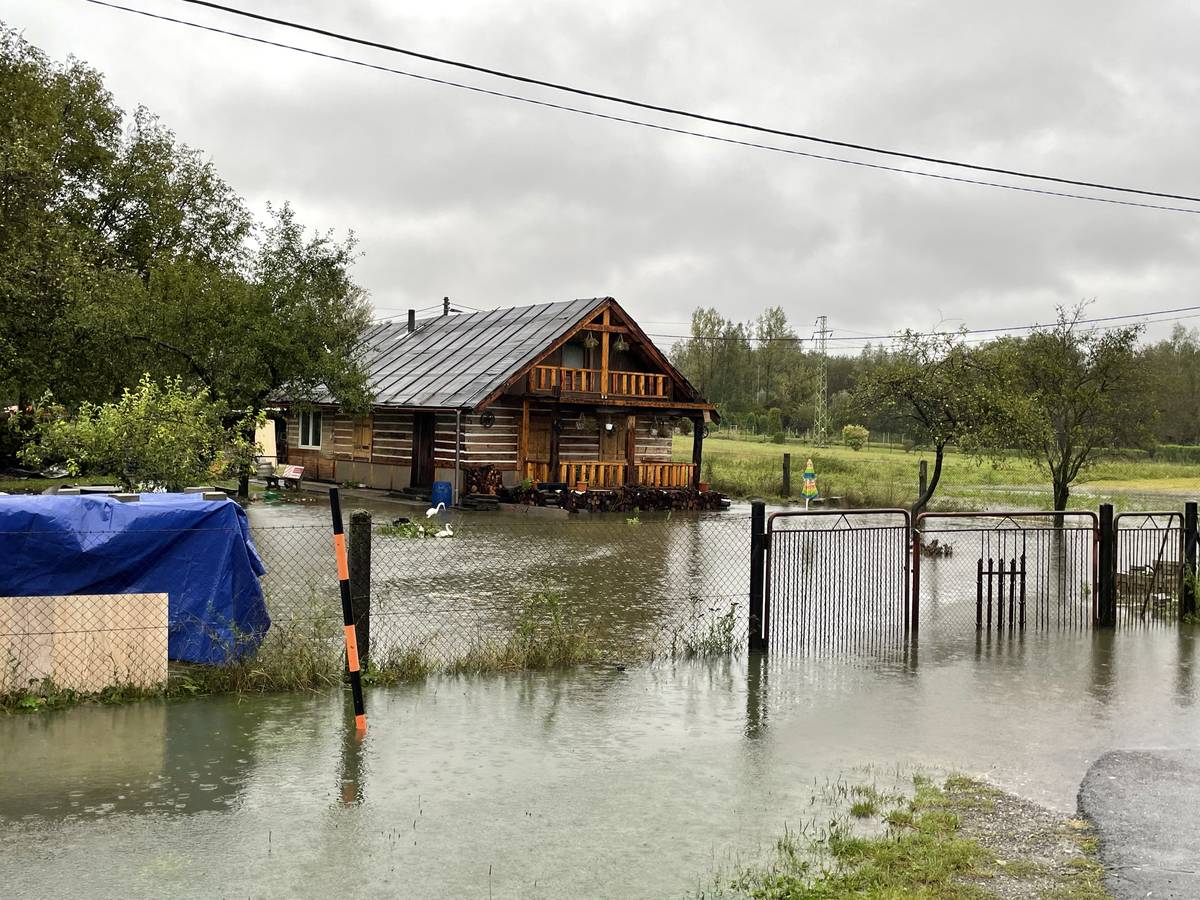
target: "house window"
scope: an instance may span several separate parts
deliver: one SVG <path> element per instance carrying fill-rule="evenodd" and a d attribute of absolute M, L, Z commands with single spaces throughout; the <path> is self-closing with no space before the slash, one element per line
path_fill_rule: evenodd
<path fill-rule="evenodd" d="M 299 418 L 299 447 L 303 449 L 319 449 L 321 444 L 321 437 L 322 415 L 320 411 L 301 411 Z"/>

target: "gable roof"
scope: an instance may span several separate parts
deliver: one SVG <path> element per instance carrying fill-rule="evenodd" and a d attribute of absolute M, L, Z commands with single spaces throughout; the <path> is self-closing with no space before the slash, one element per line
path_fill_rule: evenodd
<path fill-rule="evenodd" d="M 404 320 L 376 324 L 364 337 L 364 355 L 375 405 L 389 406 L 475 409 L 485 404 L 517 376 L 573 333 L 581 323 L 590 321 L 605 304 L 616 305 L 612 298 L 590 298 L 515 307 L 468 314 L 444 315 L 418 321 L 416 330 L 410 333 Z M 694 389 L 630 320 L 631 330 L 657 354 L 669 373 L 678 380 L 692 399 L 699 399 Z"/>

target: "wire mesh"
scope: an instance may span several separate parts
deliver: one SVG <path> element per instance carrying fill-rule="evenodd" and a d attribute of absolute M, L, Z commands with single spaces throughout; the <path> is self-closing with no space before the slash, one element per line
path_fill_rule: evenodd
<path fill-rule="evenodd" d="M 1117 542 L 1117 567 L 1114 586 L 1117 626 L 1122 627 L 1153 624 L 1169 624 L 1178 620 L 1182 603 L 1185 570 L 1184 523 L 1182 514 L 1175 512 L 1120 513 L 1114 520 Z"/>
<path fill-rule="evenodd" d="M 0 694 L 18 693 L 42 686 L 91 693 L 111 687 L 153 688 L 164 683 L 167 677 L 168 599 L 166 594 L 137 593 L 88 595 L 0 597 Z"/>
<path fill-rule="evenodd" d="M 415 651 L 434 661 L 451 662 L 483 647 L 501 644 L 522 630 L 553 623 L 586 635 L 592 647 L 614 654 L 699 653 L 736 651 L 746 643 L 749 564 L 749 527 L 747 518 L 717 515 L 635 517 L 594 515 L 565 519 L 471 517 L 451 523 L 447 537 L 434 536 L 447 528 L 443 519 L 371 524 L 369 658 L 379 663 Z M 253 533 L 268 572 L 262 581 L 273 623 L 301 620 L 341 621 L 329 530 L 320 526 L 256 528 Z M 349 536 L 353 591 L 360 589 L 354 575 L 355 541 L 365 538 L 351 525 Z"/>
<path fill-rule="evenodd" d="M 1012 514 L 931 514 L 918 519 L 917 538 L 918 543 L 916 605 L 920 632 L 950 635 L 982 631 L 1077 629 L 1090 627 L 1094 617 L 1096 564 L 1094 520 L 1088 514 L 1016 513 Z"/>
<path fill-rule="evenodd" d="M 905 637 L 909 578 L 909 527 L 907 514 L 901 511 L 845 511 L 830 516 L 824 513 L 774 515 L 771 519 L 767 556 L 767 597 L 768 645 L 771 651 L 878 652 L 895 646 Z"/>

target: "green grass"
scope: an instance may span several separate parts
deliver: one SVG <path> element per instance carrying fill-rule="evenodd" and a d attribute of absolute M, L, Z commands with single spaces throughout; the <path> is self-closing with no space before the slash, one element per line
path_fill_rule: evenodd
<path fill-rule="evenodd" d="M 314 599 L 312 614 L 276 620 L 257 652 L 238 661 L 220 666 L 173 664 L 167 684 L 157 687 L 116 686 L 97 693 L 83 693 L 58 687 L 49 679 L 0 694 L 0 712 L 24 713 L 63 708 L 80 703 L 118 703 L 151 698 L 176 698 L 226 693 L 239 694 L 327 690 L 342 684 L 344 677 L 344 652 L 341 619 L 322 611 Z M 458 658 L 435 661 L 419 647 L 398 647 L 372 659 L 363 676 L 367 685 L 385 685 L 419 680 L 437 673 L 476 675 L 503 671 L 540 670 L 572 666 L 599 659 L 602 653 L 593 646 L 587 630 L 568 620 L 556 595 L 540 592 L 527 598 L 511 635 L 475 644 Z"/>
<path fill-rule="evenodd" d="M 1071 836 L 1079 854 L 1058 872 L 1039 860 L 1015 856 L 1004 858 L 963 834 L 962 823 L 966 816 L 985 817 L 993 810 L 998 793 L 977 781 L 953 777 L 940 786 L 917 776 L 911 798 L 879 794 L 873 787 L 853 788 L 844 795 L 861 797 L 850 806 L 850 817 L 836 816 L 828 825 L 786 829 L 763 860 L 735 865 L 732 871 L 718 872 L 709 888 L 698 893 L 703 898 L 734 897 L 761 900 L 839 900 L 843 898 L 963 900 L 998 896 L 983 886 L 1001 875 L 1007 884 L 1042 890 L 1038 895 L 1071 900 L 1100 900 L 1108 897 L 1086 827 Z M 853 822 L 873 816 L 879 805 L 889 805 L 882 832 L 858 833 Z"/>
<path fill-rule="evenodd" d="M 716 490 L 734 498 L 782 499 L 782 453 L 791 452 L 792 499 L 798 501 L 806 459 L 812 459 L 822 497 L 841 497 L 847 507 L 905 507 L 916 499 L 919 463 L 922 459 L 933 465 L 932 451 L 871 446 L 858 452 L 840 445 L 818 448 L 794 442 L 782 446 L 765 440 L 726 437 L 717 433 L 704 442 L 704 475 Z M 1113 502 L 1121 509 L 1151 508 L 1172 505 L 1173 498 L 1200 492 L 1200 464 L 1151 458 L 1145 455 L 1116 452 L 1101 456 L 1072 487 L 1072 508 L 1093 508 L 1100 502 Z M 942 476 L 933 504 L 934 510 L 997 507 L 1051 508 L 1052 504 L 1049 477 L 1028 460 L 1010 454 L 997 463 L 950 451 L 944 461 Z M 691 436 L 675 436 L 674 455 L 677 460 L 691 461 Z M 1155 494 L 1169 495 L 1160 500 Z"/>

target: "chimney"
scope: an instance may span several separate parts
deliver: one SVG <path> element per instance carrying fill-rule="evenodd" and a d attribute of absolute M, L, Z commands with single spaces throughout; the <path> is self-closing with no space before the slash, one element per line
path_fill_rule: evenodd
<path fill-rule="evenodd" d="M 407 313 L 407 332 L 410 333 L 414 332 L 416 328 L 416 309 L 409 309 Z"/>
<path fill-rule="evenodd" d="M 443 310 L 442 315 L 444 316 L 449 315 L 450 311 L 450 300 L 448 296 L 443 298 Z"/>

